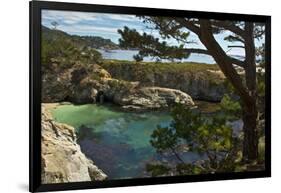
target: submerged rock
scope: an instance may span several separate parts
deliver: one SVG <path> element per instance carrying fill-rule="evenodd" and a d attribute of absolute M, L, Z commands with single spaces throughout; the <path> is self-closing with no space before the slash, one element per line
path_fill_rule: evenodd
<path fill-rule="evenodd" d="M 48 111 L 43 104 L 42 111 L 42 153 L 41 157 L 42 165 L 42 174 L 41 179 L 43 184 L 56 183 L 74 182 L 87 181 L 96 181 L 105 180 L 108 176 L 101 170 L 90 160 L 82 153 L 80 147 L 76 141 L 77 139 L 74 128 L 66 124 L 56 123 L 58 122 L 53 121 L 52 117 Z"/>

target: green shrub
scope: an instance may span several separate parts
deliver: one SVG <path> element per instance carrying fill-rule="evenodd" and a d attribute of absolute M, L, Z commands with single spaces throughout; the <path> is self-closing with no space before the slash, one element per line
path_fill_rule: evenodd
<path fill-rule="evenodd" d="M 224 80 L 224 77 L 210 71 L 219 71 L 218 65 L 213 65 L 197 63 L 186 62 L 182 63 L 177 63 L 169 62 L 171 63 L 148 62 L 137 62 L 118 60 L 104 60 L 100 65 L 108 71 L 114 78 L 126 80 L 131 81 L 140 81 L 143 83 L 153 83 L 151 77 L 163 77 L 163 75 L 169 75 L 181 77 L 188 75 L 192 79 L 196 79 L 200 78 L 200 79 L 208 81 L 212 86 L 217 86 L 218 84 L 222 84 Z M 157 82 L 153 82 L 156 84 L 157 86 Z"/>
<path fill-rule="evenodd" d="M 160 164 L 148 164 L 146 165 L 146 169 L 153 177 L 157 176 L 161 176 L 167 174 L 170 170 L 170 168 L 164 165 Z"/>

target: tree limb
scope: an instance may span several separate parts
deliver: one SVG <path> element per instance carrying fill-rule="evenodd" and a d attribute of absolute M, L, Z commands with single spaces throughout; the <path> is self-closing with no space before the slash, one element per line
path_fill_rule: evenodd
<path fill-rule="evenodd" d="M 230 35 L 226 37 L 223 39 L 231 42 L 238 41 L 242 43 L 245 43 L 244 39 L 243 39 L 239 36 L 238 35 L 234 36 L 235 35 Z"/>
<path fill-rule="evenodd" d="M 212 56 L 210 52 L 208 50 L 200 49 L 191 48 L 187 48 L 183 50 L 189 53 L 203 54 Z M 227 55 L 226 56 L 231 62 L 231 63 L 241 67 L 243 68 L 245 65 L 244 66 L 244 61 L 242 61 L 238 59 L 231 57 Z"/>
<path fill-rule="evenodd" d="M 228 45 L 228 48 L 245 48 L 245 46 L 241 45 Z"/>
<path fill-rule="evenodd" d="M 188 28 L 189 30 L 198 35 L 200 32 L 200 28 L 195 25 L 192 21 L 184 19 L 185 18 L 175 18 L 175 22 L 176 21 L 184 27 Z"/>
<path fill-rule="evenodd" d="M 244 38 L 245 34 L 244 29 L 243 31 L 240 27 L 233 25 L 235 24 L 228 23 L 224 21 L 220 21 L 216 20 L 211 22 L 213 26 L 214 25 L 218 27 L 223 28 L 232 32 Z"/>
<path fill-rule="evenodd" d="M 191 48 L 186 48 L 182 50 L 185 51 L 189 53 L 193 53 L 200 54 L 210 55 L 210 52 L 209 54 L 208 50 L 201 49 Z"/>
<path fill-rule="evenodd" d="M 235 69 L 232 64 L 234 60 L 236 62 L 238 61 L 230 58 L 215 39 L 212 33 L 212 26 L 210 20 L 200 19 L 200 28 L 201 32 L 199 37 L 201 41 L 210 52 L 224 74 L 227 78 L 232 84 L 245 103 L 252 103 L 252 99 L 250 95 L 249 94 L 248 89 L 244 86 L 241 78 Z"/>
<path fill-rule="evenodd" d="M 245 62 L 235 58 L 228 56 L 228 57 L 232 64 L 234 64 L 243 68 L 245 67 Z"/>

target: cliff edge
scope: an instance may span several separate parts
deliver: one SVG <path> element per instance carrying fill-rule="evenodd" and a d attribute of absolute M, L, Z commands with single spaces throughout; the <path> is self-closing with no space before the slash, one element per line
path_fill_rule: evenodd
<path fill-rule="evenodd" d="M 87 181 L 96 181 L 105 180 L 108 176 L 101 170 L 90 160 L 82 153 L 80 147 L 77 143 L 77 139 L 74 128 L 68 125 L 55 122 L 52 117 L 46 105 L 42 104 L 42 155 L 42 173 L 41 178 L 43 184 L 58 183 L 72 182 Z"/>

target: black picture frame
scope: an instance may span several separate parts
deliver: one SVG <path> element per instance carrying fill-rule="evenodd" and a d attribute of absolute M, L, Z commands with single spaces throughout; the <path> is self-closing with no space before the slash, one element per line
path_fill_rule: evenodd
<path fill-rule="evenodd" d="M 101 188 L 131 186 L 174 183 L 192 182 L 237 179 L 271 177 L 271 66 L 271 16 L 257 15 L 237 14 L 193 11 L 162 9 L 135 7 L 114 6 L 87 4 L 72 3 L 31 1 L 30 4 L 30 96 L 29 100 L 30 114 L 30 135 L 29 152 L 30 156 L 29 167 L 30 171 L 29 184 L 29 192 L 46 191 L 75 190 L 80 189 Z M 258 22 L 264 22 L 266 25 L 265 44 L 266 48 L 266 97 L 265 142 L 265 171 L 260 171 L 210 174 L 186 176 L 163 177 L 159 177 L 136 179 L 111 180 L 95 182 L 80 182 L 70 183 L 48 184 L 41 184 L 41 108 L 41 80 L 40 59 L 41 47 L 40 43 L 41 37 L 41 9 L 93 12 L 109 13 L 128 14 L 138 14 L 154 16 L 190 16 L 198 18 L 203 18 L 223 20 L 240 20 Z"/>

